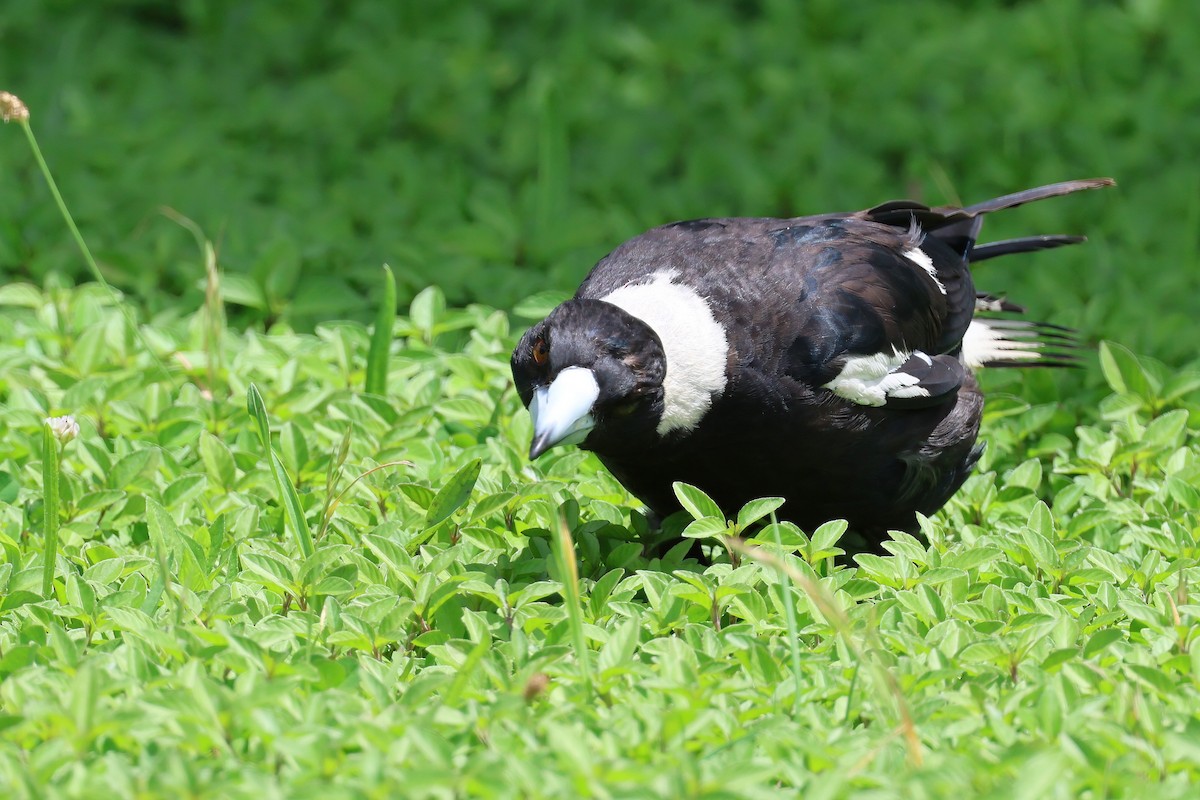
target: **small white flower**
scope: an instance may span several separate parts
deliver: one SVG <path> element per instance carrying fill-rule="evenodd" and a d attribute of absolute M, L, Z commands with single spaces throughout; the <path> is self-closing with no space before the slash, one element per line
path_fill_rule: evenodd
<path fill-rule="evenodd" d="M 6 123 L 11 121 L 26 122 L 29 118 L 29 112 L 27 107 L 17 96 L 6 91 L 0 91 L 0 118 Z"/>
<path fill-rule="evenodd" d="M 64 444 L 70 441 L 78 436 L 80 432 L 80 426 L 72 415 L 66 415 L 58 417 L 49 417 L 45 419 L 45 423 L 50 426 L 51 430 L 59 441 Z"/>

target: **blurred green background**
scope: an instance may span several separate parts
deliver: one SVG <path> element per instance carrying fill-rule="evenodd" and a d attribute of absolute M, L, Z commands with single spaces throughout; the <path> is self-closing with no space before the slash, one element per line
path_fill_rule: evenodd
<path fill-rule="evenodd" d="M 202 303 L 202 261 L 193 236 L 159 212 L 165 206 L 195 221 L 218 246 L 233 319 L 244 326 L 283 323 L 302 329 L 329 318 L 369 318 L 381 262 L 397 269 L 403 298 L 434 282 L 456 303 L 478 301 L 504 308 L 544 290 L 571 291 L 594 261 L 627 237 L 667 220 L 710 215 L 790 215 L 861 208 L 904 195 L 934 203 L 978 200 L 1041 183 L 1102 174 L 1117 178 L 1119 189 L 1043 203 L 993 218 L 985 239 L 1033 233 L 1088 233 L 1089 246 L 982 266 L 979 283 L 1029 305 L 1034 313 L 1178 364 L 1195 357 L 1200 207 L 1200 7 L 1194 0 L 1036 0 L 995 3 L 748 0 L 741 2 L 400 2 L 396 3 L 6 0 L 0 18 L 0 87 L 21 95 L 61 188 L 111 281 L 158 313 L 184 313 Z M 0 279 L 44 281 L 53 273 L 83 281 L 83 269 L 17 128 L 7 128 L 0 152 Z"/>

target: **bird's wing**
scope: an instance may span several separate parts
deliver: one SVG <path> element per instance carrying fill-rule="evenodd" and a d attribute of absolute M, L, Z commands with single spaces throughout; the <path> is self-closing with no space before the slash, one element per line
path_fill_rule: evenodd
<path fill-rule="evenodd" d="M 878 222 L 866 213 L 842 217 L 789 221 L 773 232 L 772 274 L 775 291 L 783 291 L 788 302 L 784 320 L 777 328 L 788 353 L 780 366 L 790 376 L 865 406 L 917 407 L 939 403 L 958 389 L 965 371 L 955 353 L 970 322 L 976 295 L 965 259 L 936 237 L 931 237 L 909 218 L 901 225 Z"/>

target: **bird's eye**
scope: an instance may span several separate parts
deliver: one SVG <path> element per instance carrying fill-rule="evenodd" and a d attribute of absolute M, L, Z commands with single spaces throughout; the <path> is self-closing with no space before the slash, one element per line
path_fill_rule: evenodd
<path fill-rule="evenodd" d="M 534 362 L 539 366 L 543 366 L 547 363 L 549 356 L 549 347 L 544 338 L 538 338 L 533 342 L 532 354 Z"/>

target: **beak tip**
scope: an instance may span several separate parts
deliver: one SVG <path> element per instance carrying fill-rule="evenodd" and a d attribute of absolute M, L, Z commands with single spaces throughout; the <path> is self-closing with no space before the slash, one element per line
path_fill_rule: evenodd
<path fill-rule="evenodd" d="M 551 444 L 546 436 L 538 436 L 531 443 L 529 454 L 530 460 L 535 460 L 543 453 L 550 448 Z"/>

